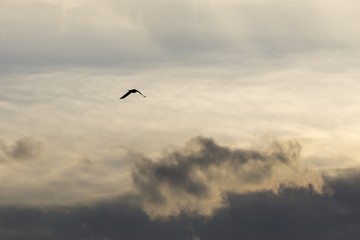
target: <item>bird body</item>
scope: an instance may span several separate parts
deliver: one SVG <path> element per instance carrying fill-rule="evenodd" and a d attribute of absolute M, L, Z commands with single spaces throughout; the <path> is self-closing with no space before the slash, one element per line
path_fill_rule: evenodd
<path fill-rule="evenodd" d="M 145 96 L 141 93 L 141 92 L 136 89 L 129 89 L 131 90 L 127 90 L 129 91 L 121 97 L 120 98 L 120 99 L 124 99 L 125 98 L 132 93 L 138 93 L 144 97 L 147 97 Z"/>

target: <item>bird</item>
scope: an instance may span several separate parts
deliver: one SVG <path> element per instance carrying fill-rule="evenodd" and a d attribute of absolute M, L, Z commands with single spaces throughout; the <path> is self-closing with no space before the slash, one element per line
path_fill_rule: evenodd
<path fill-rule="evenodd" d="M 124 99 L 125 98 L 132 93 L 138 93 L 144 97 L 147 97 L 141 93 L 141 92 L 136 89 L 129 89 L 131 90 L 127 90 L 129 91 L 121 97 L 120 98 L 120 99 Z"/>

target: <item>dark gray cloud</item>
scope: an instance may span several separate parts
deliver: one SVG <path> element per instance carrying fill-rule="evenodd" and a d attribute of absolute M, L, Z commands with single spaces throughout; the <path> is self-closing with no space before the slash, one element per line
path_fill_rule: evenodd
<path fill-rule="evenodd" d="M 9 146 L 8 146 L 4 141 L 0 142 L 0 153 L 2 156 L 2 160 L 6 160 L 10 159 L 17 160 L 26 160 L 33 159 L 40 156 L 43 146 L 42 142 L 37 141 L 32 138 L 24 138 L 17 140 L 13 145 Z"/>
<path fill-rule="evenodd" d="M 274 142 L 264 151 L 253 150 L 233 149 L 217 144 L 213 139 L 198 137 L 191 140 L 184 148 L 168 152 L 159 160 L 144 159 L 138 162 L 133 173 L 133 178 L 138 195 L 140 203 L 146 213 L 153 218 L 175 216 L 183 213 L 210 216 L 219 208 L 227 205 L 226 197 L 227 193 L 242 193 L 269 190 L 276 192 L 281 184 L 300 186 L 312 184 L 317 192 L 322 192 L 324 186 L 321 176 L 302 165 L 299 160 L 301 147 L 297 141 L 291 141 L 283 143 Z"/>
<path fill-rule="evenodd" d="M 358 239 L 360 235 L 360 209 L 358 205 L 360 198 L 360 191 L 358 187 L 360 183 L 360 174 L 359 170 L 336 177 L 327 177 L 326 182 L 336 191 L 331 195 L 322 195 L 316 192 L 311 186 L 305 187 L 291 187 L 281 186 L 277 194 L 271 191 L 265 191 L 228 196 L 228 207 L 221 209 L 211 218 L 207 218 L 196 216 L 182 215 L 164 220 L 152 220 L 134 204 L 134 196 L 126 196 L 104 202 L 88 205 L 72 207 L 32 208 L 0 208 L 0 239 L 19 240 L 45 240 L 80 239 L 88 240 L 93 239 L 127 239 L 131 240 L 152 239 L 162 240 L 169 239 L 182 240 L 205 239 L 210 240 L 221 239 L 281 239 L 308 239 L 312 240 L 323 239 Z"/>

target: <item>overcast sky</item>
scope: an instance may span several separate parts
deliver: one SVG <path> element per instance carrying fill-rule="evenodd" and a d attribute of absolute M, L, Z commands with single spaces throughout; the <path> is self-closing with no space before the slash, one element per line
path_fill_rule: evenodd
<path fill-rule="evenodd" d="M 323 239 L 358 239 L 360 233 L 356 228 L 360 219 L 353 211 L 360 196 L 354 184 L 359 181 L 360 149 L 360 81 L 360 34 L 358 30 L 360 3 L 354 0 L 334 1 L 282 0 L 0 0 L 0 239 L 120 239 L 265 239 Z M 123 100 L 118 99 L 130 88 L 138 88 L 147 98 L 134 94 Z M 311 226 L 307 218 L 314 219 Z"/>

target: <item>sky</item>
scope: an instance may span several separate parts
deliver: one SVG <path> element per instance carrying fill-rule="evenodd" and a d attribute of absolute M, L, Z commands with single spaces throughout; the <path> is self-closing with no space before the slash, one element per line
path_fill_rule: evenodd
<path fill-rule="evenodd" d="M 336 1 L 332 0 L 120 0 L 0 0 L 0 238 L 12 240 L 46 240 L 181 239 L 192 240 L 217 239 L 358 239 L 360 219 L 358 204 L 360 196 L 357 186 L 360 180 L 360 94 L 360 33 L 358 29 L 360 2 L 353 0 Z M 139 89 L 147 98 L 135 93 L 120 101 L 122 95 L 132 88 Z"/>

